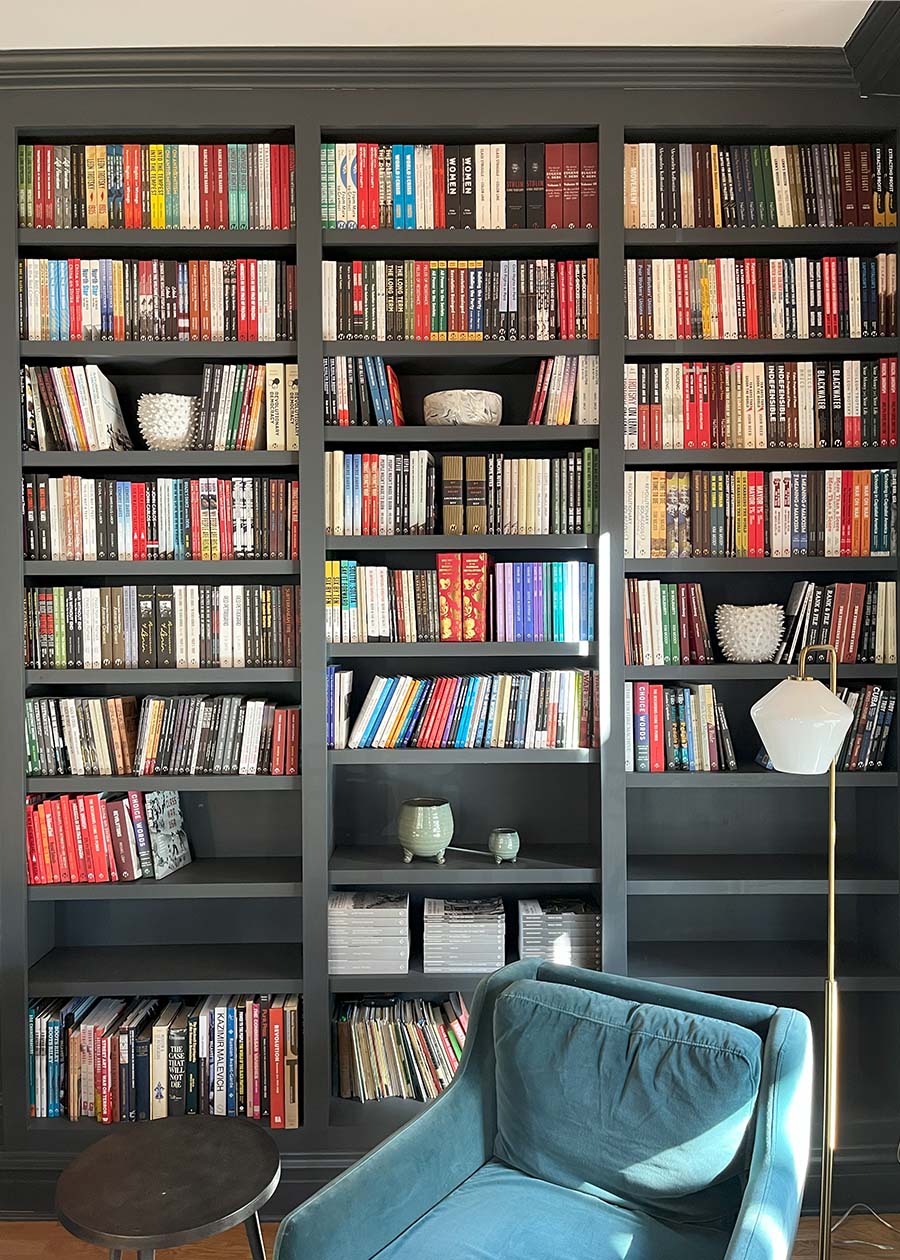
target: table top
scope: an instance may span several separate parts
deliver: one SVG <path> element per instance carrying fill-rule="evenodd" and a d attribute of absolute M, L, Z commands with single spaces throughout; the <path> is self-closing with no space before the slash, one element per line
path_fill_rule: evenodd
<path fill-rule="evenodd" d="M 61 1175 L 56 1189 L 56 1209 L 60 1222 L 77 1237 L 100 1246 L 125 1249 L 174 1247 L 209 1237 L 246 1220 L 272 1197 L 280 1177 L 279 1150 L 268 1132 L 258 1124 L 242 1118 L 193 1115 L 120 1126 L 82 1153 Z"/>

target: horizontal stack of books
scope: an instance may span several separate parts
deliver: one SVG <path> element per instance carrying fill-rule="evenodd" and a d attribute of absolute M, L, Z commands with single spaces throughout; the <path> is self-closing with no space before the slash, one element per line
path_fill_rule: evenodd
<path fill-rule="evenodd" d="M 764 470 L 625 471 L 625 557 L 638 559 L 672 557 L 778 557 L 801 556 L 856 557 L 896 555 L 897 469 L 818 469 Z"/>
<path fill-rule="evenodd" d="M 839 663 L 894 664 L 897 659 L 896 612 L 896 581 L 881 581 L 817 584 L 811 581 L 800 581 L 793 584 L 787 604 L 784 636 L 774 658 L 776 662 L 794 663 L 805 645 L 811 643 L 828 643 L 836 647 Z M 815 662 L 818 656 L 814 653 L 810 659 Z"/>
<path fill-rule="evenodd" d="M 323 339 L 395 341 L 569 340 L 598 337 L 598 287 L 599 265 L 597 259 L 514 259 L 470 260 L 322 260 Z"/>
<path fill-rule="evenodd" d="M 292 340 L 296 335 L 296 265 L 277 260 L 251 258 L 202 260 L 102 258 L 26 258 L 19 261 L 19 336 L 25 341 L 155 341 L 270 342 Z"/>
<path fill-rule="evenodd" d="M 299 481 L 282 477 L 146 477 L 126 480 L 34 474 L 23 477 L 23 496 L 25 559 L 41 560 L 158 560 L 297 559 L 299 555 Z"/>
<path fill-rule="evenodd" d="M 376 676 L 351 731 L 348 743 L 350 748 L 493 748 L 578 749 L 598 746 L 598 675 L 592 670 L 543 670 L 530 672 L 425 678 Z"/>
<path fill-rule="evenodd" d="M 49 998 L 32 1001 L 28 1009 L 29 1114 L 34 1118 L 95 1119 L 99 1124 L 134 1122 L 197 1114 L 249 1117 L 273 1128 L 299 1128 L 301 1112 L 300 1061 L 302 1010 L 299 994 L 222 995 L 199 998 Z"/>
<path fill-rule="evenodd" d="M 407 974 L 409 963 L 409 894 L 365 892 L 331 892 L 328 901 L 328 964 L 331 975 Z"/>
<path fill-rule="evenodd" d="M 736 771 L 737 763 L 724 709 L 712 685 L 667 686 L 645 682 L 625 682 L 626 771 L 646 772 L 681 771 L 695 772 Z"/>
<path fill-rule="evenodd" d="M 26 773 L 30 775 L 266 775 L 297 775 L 299 764 L 299 708 L 237 696 L 179 695 L 143 698 L 138 716 L 136 697 L 38 697 L 25 700 Z"/>
<path fill-rule="evenodd" d="M 263 142 L 215 142 L 198 144 L 174 142 L 114 143 L 26 144 L 18 145 L 18 226 L 24 228 L 153 229 L 287 229 L 295 225 L 294 145 Z"/>
<path fill-rule="evenodd" d="M 325 424 L 344 426 L 366 425 L 401 426 L 405 423 L 398 379 L 395 370 L 380 356 L 327 356 L 323 357 L 323 389 Z"/>
<path fill-rule="evenodd" d="M 468 1011 L 462 993 L 451 993 L 443 1003 L 393 996 L 355 999 L 336 1003 L 332 1021 L 335 1086 L 338 1097 L 366 1102 L 388 1098 L 407 1098 L 427 1102 L 437 1097 L 450 1082 L 462 1056 L 468 1022 Z"/>
<path fill-rule="evenodd" d="M 896 226 L 895 148 L 892 143 L 836 142 L 781 144 L 744 144 L 645 142 L 624 144 L 625 228 L 819 227 Z"/>
<path fill-rule="evenodd" d="M 75 586 L 30 587 L 25 590 L 25 665 L 32 669 L 110 669 L 292 667 L 300 660 L 300 589 L 294 585 L 167 585 L 83 587 Z"/>
<path fill-rule="evenodd" d="M 596 228 L 598 223 L 598 143 L 503 142 L 455 145 L 340 141 L 321 144 L 322 228 L 358 229 L 441 229 Z"/>
<path fill-rule="evenodd" d="M 326 748 L 331 749 L 346 749 L 349 735 L 350 700 L 352 688 L 353 671 L 340 666 L 327 666 L 326 671 Z"/>
<path fill-rule="evenodd" d="M 740 449 L 890 446 L 897 445 L 897 361 L 893 356 L 875 360 L 698 362 L 625 364 L 624 405 L 625 449 Z"/>
<path fill-rule="evenodd" d="M 872 257 L 719 258 L 709 259 L 627 259 L 625 273 L 626 335 L 629 339 L 832 338 L 894 335 L 896 327 L 896 255 L 883 253 Z"/>
<path fill-rule="evenodd" d="M 143 793 L 131 791 L 126 794 L 27 795 L 25 812 L 26 834 L 26 866 L 29 885 L 126 882 L 144 878 L 159 880 L 191 863 L 190 847 L 184 828 L 178 793 L 168 791 Z"/>
<path fill-rule="evenodd" d="M 627 578 L 625 592 L 624 638 L 626 665 L 661 666 L 683 664 L 704 664 L 713 661 L 713 651 L 701 585 L 697 582 L 665 583 L 658 580 Z"/>
<path fill-rule="evenodd" d="M 597 903 L 579 898 L 544 898 L 524 899 L 518 901 L 519 943 L 519 955 L 521 959 L 533 958 L 546 959 L 557 964 L 596 969 L 601 969 L 602 948 L 601 912 Z"/>
<path fill-rule="evenodd" d="M 499 898 L 485 899 L 447 899 L 425 897 L 424 906 L 423 972 L 451 972 L 480 974 L 493 972 L 505 964 L 505 915 L 503 903 Z"/>
<path fill-rule="evenodd" d="M 95 364 L 85 366 L 21 367 L 20 385 L 23 450 L 70 450 L 131 450 L 132 441 L 124 421 L 116 389 Z"/>

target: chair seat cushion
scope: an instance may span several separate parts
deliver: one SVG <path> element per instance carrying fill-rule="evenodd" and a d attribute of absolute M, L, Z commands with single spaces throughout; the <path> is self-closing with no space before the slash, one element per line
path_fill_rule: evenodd
<path fill-rule="evenodd" d="M 448 1256 L 455 1260 L 653 1260 L 722 1260 L 729 1240 L 729 1233 L 696 1226 L 672 1227 L 642 1212 L 611 1204 L 592 1195 L 533 1178 L 494 1159 L 479 1170 L 376 1256 L 378 1260 L 424 1260 L 428 1257 Z"/>

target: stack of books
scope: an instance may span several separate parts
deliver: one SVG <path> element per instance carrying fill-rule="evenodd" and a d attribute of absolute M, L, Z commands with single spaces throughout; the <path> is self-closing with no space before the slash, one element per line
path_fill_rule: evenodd
<path fill-rule="evenodd" d="M 666 583 L 653 579 L 626 578 L 625 590 L 624 631 L 626 665 L 658 666 L 684 664 L 704 664 L 713 661 L 713 651 L 703 595 L 700 582 Z"/>
<path fill-rule="evenodd" d="M 20 389 L 23 450 L 61 450 L 80 451 L 115 450 L 124 451 L 132 448 L 132 441 L 126 427 L 115 387 L 95 364 L 83 366 L 29 366 L 20 368 Z"/>
<path fill-rule="evenodd" d="M 545 898 L 523 899 L 518 902 L 519 930 L 519 954 L 521 959 L 534 958 L 546 959 L 558 964 L 600 969 L 602 952 L 601 911 L 596 903 L 578 898 Z"/>
<path fill-rule="evenodd" d="M 409 962 L 409 896 L 392 893 L 360 892 L 330 893 L 328 904 L 328 950 L 329 970 L 332 975 L 408 974 Z"/>
<path fill-rule="evenodd" d="M 625 767 L 627 772 L 660 773 L 666 771 L 704 772 L 737 771 L 737 762 L 723 704 L 718 699 L 713 685 L 679 686 L 630 681 L 625 683 Z"/>
<path fill-rule="evenodd" d="M 395 370 L 380 356 L 327 356 L 323 357 L 324 420 L 326 425 L 352 426 L 359 425 L 402 426 L 405 422 L 399 383 Z"/>
<path fill-rule="evenodd" d="M 300 1064 L 302 1009 L 299 994 L 223 994 L 200 998 L 44 998 L 31 1001 L 28 1011 L 29 1114 L 34 1118 L 94 1119 L 103 1124 L 141 1121 L 196 1114 L 249 1117 L 275 1128 L 299 1128 L 301 1111 Z"/>
<path fill-rule="evenodd" d="M 469 1012 L 461 993 L 451 993 L 444 1002 L 430 1002 L 422 999 L 393 996 L 354 999 L 336 1004 L 332 1022 L 335 1086 L 338 1097 L 366 1102 L 392 1097 L 414 1099 L 425 1102 L 437 1097 L 450 1082 L 458 1065 L 465 1043 Z"/>
<path fill-rule="evenodd" d="M 501 899 L 456 899 L 426 898 L 424 904 L 423 969 L 425 973 L 457 972 L 479 974 L 491 972 L 503 966 L 505 961 L 505 913 Z"/>

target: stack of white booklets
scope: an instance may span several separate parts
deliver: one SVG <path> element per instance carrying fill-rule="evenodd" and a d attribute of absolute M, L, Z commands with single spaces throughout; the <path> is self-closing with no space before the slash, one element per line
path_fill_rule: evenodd
<path fill-rule="evenodd" d="M 328 925 L 329 972 L 336 975 L 407 974 L 409 962 L 409 896 L 400 894 L 368 892 L 331 893 L 329 900 Z"/>
<path fill-rule="evenodd" d="M 505 914 L 501 899 L 448 899 L 426 898 L 424 905 L 424 973 L 438 972 L 487 973 L 502 967 L 505 961 Z"/>
<path fill-rule="evenodd" d="M 543 958 L 555 963 L 598 969 L 601 965 L 601 915 L 598 905 L 578 898 L 539 898 L 519 900 L 519 952 L 521 958 Z"/>

